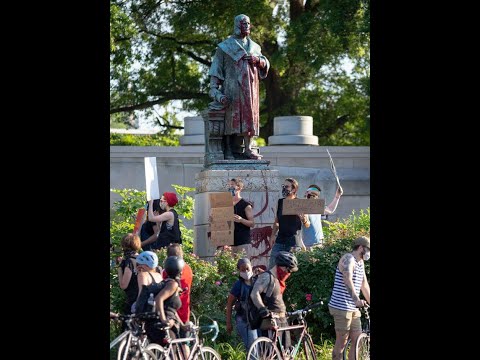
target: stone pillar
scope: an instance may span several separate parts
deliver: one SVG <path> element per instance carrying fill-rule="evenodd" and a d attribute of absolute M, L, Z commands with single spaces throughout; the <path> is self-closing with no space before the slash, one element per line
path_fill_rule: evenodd
<path fill-rule="evenodd" d="M 224 110 L 214 111 L 216 110 L 206 110 L 201 112 L 204 123 L 205 152 L 204 161 L 205 168 L 207 167 L 213 162 L 219 160 L 224 160 L 223 145 L 224 124 L 225 112 Z"/>
<path fill-rule="evenodd" d="M 208 236 L 209 230 L 208 220 L 210 209 L 209 193 L 226 191 L 228 182 L 232 178 L 239 178 L 245 183 L 241 194 L 244 199 L 253 203 L 255 226 L 251 231 L 251 244 L 246 247 L 247 255 L 252 262 L 253 267 L 260 266 L 267 267 L 271 249 L 271 237 L 272 227 L 275 217 L 274 211 L 280 196 L 280 186 L 278 170 L 204 170 L 196 174 L 195 181 L 196 188 L 194 218 L 195 237 L 194 244 L 194 253 L 206 260 L 211 260 L 217 248 L 212 245 Z"/>
<path fill-rule="evenodd" d="M 313 135 L 313 118 L 310 116 L 283 116 L 274 118 L 274 135 L 268 138 L 268 145 L 314 145 L 318 146 L 318 137 Z"/>
<path fill-rule="evenodd" d="M 201 145 L 205 144 L 205 135 L 203 118 L 200 116 L 196 116 L 192 117 L 184 117 L 184 135 L 180 137 L 180 145 L 184 146 L 191 145 Z"/>

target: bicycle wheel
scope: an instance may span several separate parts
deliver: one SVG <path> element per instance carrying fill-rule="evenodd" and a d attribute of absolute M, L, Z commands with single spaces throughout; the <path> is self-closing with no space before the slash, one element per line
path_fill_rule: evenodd
<path fill-rule="evenodd" d="M 299 352 L 296 357 L 296 359 L 303 360 L 315 360 L 317 359 L 314 347 L 311 338 L 307 337 L 303 340 L 303 341 L 300 347 Z"/>
<path fill-rule="evenodd" d="M 125 349 L 127 341 L 127 340 L 125 337 L 120 343 L 118 347 L 117 358 L 117 360 L 123 360 L 124 358 L 124 353 L 126 349 Z M 128 359 L 128 356 L 125 358 Z"/>
<path fill-rule="evenodd" d="M 200 348 L 201 354 L 201 356 L 202 360 L 221 360 L 221 356 L 212 348 L 207 346 L 203 346 Z"/>
<path fill-rule="evenodd" d="M 143 349 L 142 353 L 141 360 L 156 360 L 158 359 L 155 354 L 151 351 L 147 349 Z"/>
<path fill-rule="evenodd" d="M 348 339 L 348 341 L 345 347 L 343 354 L 343 360 L 348 360 L 348 354 L 350 350 L 351 346 L 351 339 Z"/>
<path fill-rule="evenodd" d="M 355 348 L 357 356 L 356 355 L 356 360 L 369 360 L 370 358 L 370 336 L 365 333 L 361 333 L 356 342 L 356 346 Z"/>
<path fill-rule="evenodd" d="M 248 351 L 246 360 L 274 360 L 272 359 L 280 360 L 282 359 L 282 355 L 277 347 L 270 338 L 263 337 L 259 337 L 253 342 Z"/>
<path fill-rule="evenodd" d="M 151 343 L 146 346 L 146 348 L 147 350 L 152 352 L 156 357 L 157 360 L 162 360 L 166 358 L 165 355 L 165 351 L 163 347 L 155 343 Z"/>

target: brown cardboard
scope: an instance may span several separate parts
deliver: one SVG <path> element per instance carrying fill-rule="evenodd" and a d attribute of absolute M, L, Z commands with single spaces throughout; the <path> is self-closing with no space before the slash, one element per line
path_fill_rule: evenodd
<path fill-rule="evenodd" d="M 324 214 L 325 206 L 325 199 L 297 199 L 299 198 L 291 200 L 286 198 L 283 202 L 283 209 L 282 214 L 285 215 L 308 214 Z"/>

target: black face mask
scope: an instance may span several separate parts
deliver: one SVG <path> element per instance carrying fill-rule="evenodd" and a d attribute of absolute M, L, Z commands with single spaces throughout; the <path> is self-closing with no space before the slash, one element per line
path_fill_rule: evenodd
<path fill-rule="evenodd" d="M 231 187 L 227 189 L 231 192 L 232 196 L 235 196 L 235 188 L 233 187 Z"/>
<path fill-rule="evenodd" d="M 282 195 L 283 197 L 287 197 L 289 194 L 290 196 L 291 190 L 288 189 L 284 187 L 282 189 Z"/>

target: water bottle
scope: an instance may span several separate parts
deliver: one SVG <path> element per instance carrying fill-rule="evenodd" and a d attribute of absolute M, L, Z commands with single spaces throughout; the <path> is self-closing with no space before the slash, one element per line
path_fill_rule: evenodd
<path fill-rule="evenodd" d="M 151 311 L 155 312 L 155 303 L 154 294 L 152 293 L 151 292 L 148 300 L 148 303 L 151 307 L 152 305 Z"/>

